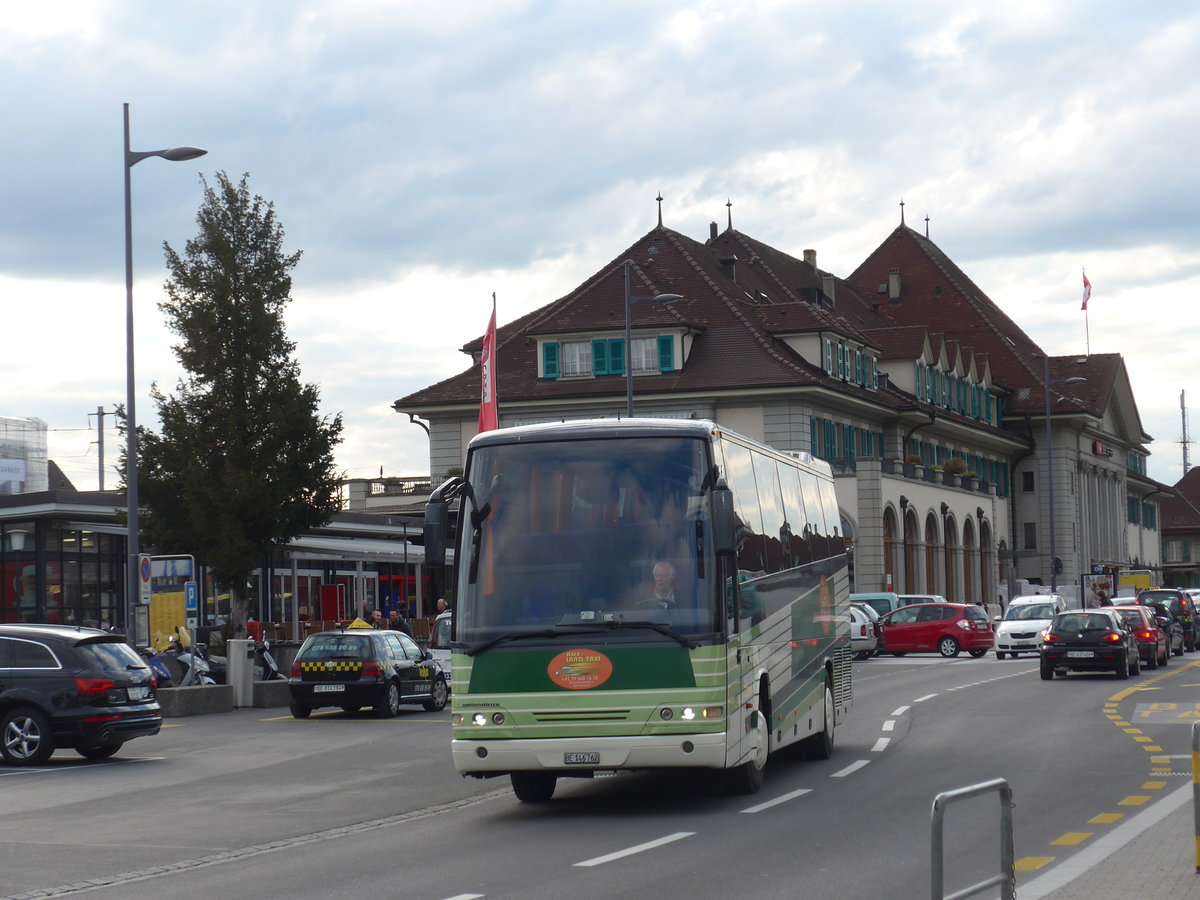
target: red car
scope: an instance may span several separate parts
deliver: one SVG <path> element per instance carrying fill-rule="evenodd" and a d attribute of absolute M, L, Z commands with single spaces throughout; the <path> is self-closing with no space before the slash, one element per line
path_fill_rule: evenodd
<path fill-rule="evenodd" d="M 993 646 L 993 630 L 985 612 L 979 606 L 957 603 L 927 603 L 903 607 L 881 617 L 886 651 L 900 657 L 909 652 L 938 652 L 945 657 L 956 657 L 964 649 L 975 659 L 984 656 Z"/>
<path fill-rule="evenodd" d="M 1148 668 L 1155 669 L 1160 665 L 1167 666 L 1170 654 L 1170 646 L 1167 634 L 1156 620 L 1152 607 L 1137 605 L 1121 605 L 1112 608 L 1122 619 L 1135 636 L 1138 643 L 1139 655 Z"/>

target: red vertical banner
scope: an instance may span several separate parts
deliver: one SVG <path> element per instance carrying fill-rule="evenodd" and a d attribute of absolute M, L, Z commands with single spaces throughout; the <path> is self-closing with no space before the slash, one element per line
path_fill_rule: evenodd
<path fill-rule="evenodd" d="M 493 295 L 493 310 L 484 340 L 480 363 L 481 367 L 481 400 L 478 431 L 483 432 L 496 429 L 498 425 L 498 400 L 496 390 L 495 346 L 496 342 L 496 320 L 495 295 Z"/>

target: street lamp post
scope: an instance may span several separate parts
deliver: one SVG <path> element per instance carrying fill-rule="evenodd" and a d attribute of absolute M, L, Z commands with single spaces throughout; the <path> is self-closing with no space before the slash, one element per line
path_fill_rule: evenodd
<path fill-rule="evenodd" d="M 632 419 L 634 410 L 633 403 L 632 372 L 631 327 L 631 308 L 634 303 L 645 301 L 662 302 L 668 302 L 683 299 L 682 295 L 668 293 L 651 296 L 632 296 L 631 291 L 632 264 L 627 260 L 624 264 L 625 312 L 625 365 L 627 404 L 626 416 Z"/>
<path fill-rule="evenodd" d="M 1076 384 L 1086 382 L 1086 378 L 1079 376 L 1055 380 L 1050 380 L 1049 355 L 1043 354 L 1044 370 L 1043 388 L 1044 398 L 1045 439 L 1047 463 L 1048 515 L 1051 593 L 1057 594 L 1057 568 L 1055 498 L 1050 396 L 1050 388 L 1055 385 L 1064 384 Z"/>
<path fill-rule="evenodd" d="M 142 160 L 151 157 L 158 157 L 171 161 L 186 161 L 205 155 L 207 150 L 185 146 L 153 151 L 130 151 L 129 104 L 123 105 L 124 131 L 124 189 L 126 312 L 126 426 L 127 536 L 127 579 L 125 605 L 125 618 L 126 632 L 130 643 L 135 643 L 135 611 L 139 588 L 138 564 L 140 553 L 138 517 L 138 480 L 135 402 L 135 375 L 131 190 L 131 168 Z"/>

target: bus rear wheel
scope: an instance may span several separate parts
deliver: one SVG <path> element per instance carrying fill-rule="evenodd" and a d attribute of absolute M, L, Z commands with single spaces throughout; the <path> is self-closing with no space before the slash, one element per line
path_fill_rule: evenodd
<path fill-rule="evenodd" d="M 834 744 L 835 712 L 832 691 L 828 680 L 826 680 L 823 699 L 824 715 L 824 721 L 821 732 L 812 735 L 802 741 L 802 746 L 805 756 L 810 759 L 828 759 L 832 756 Z"/>
<path fill-rule="evenodd" d="M 523 802 L 529 803 L 548 802 L 553 795 L 558 777 L 550 773 L 536 772 L 515 772 L 509 773 L 513 790 L 518 799 Z"/>

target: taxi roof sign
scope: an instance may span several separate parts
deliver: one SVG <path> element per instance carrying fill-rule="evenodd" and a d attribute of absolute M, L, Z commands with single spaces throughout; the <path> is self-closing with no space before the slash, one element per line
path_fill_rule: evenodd
<path fill-rule="evenodd" d="M 374 626 L 366 621 L 361 617 L 357 617 L 345 627 L 347 630 L 354 629 L 359 629 L 374 630 Z"/>

